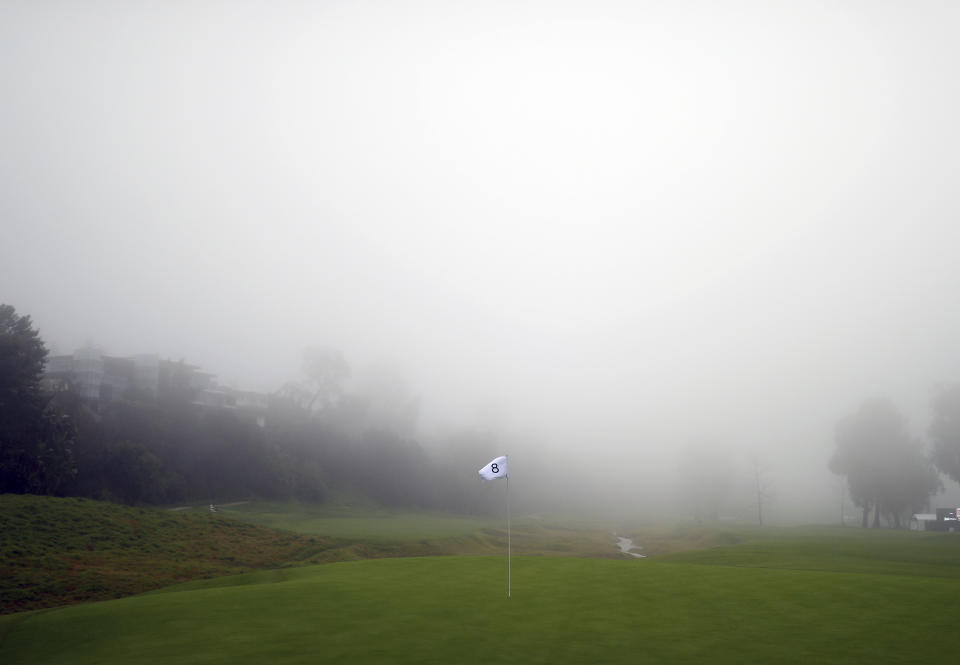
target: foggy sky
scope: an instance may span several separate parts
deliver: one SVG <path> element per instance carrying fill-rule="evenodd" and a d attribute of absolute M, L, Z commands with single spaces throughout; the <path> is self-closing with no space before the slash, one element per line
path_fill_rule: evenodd
<path fill-rule="evenodd" d="M 300 351 L 315 344 L 339 348 L 355 368 L 387 359 L 420 395 L 422 436 L 443 425 L 495 422 L 575 457 L 589 449 L 595 474 L 631 469 L 639 482 L 652 481 L 682 447 L 697 440 L 768 456 L 784 502 L 833 482 L 826 470 L 835 422 L 869 397 L 886 396 L 905 412 L 916 435 L 925 435 L 934 385 L 960 379 L 960 239 L 957 156 L 960 152 L 960 8 L 954 2 L 19 2 L 0 2 L 0 299 L 32 317 L 48 346 L 64 354 L 89 341 L 114 354 L 151 353 L 195 363 L 239 388 L 270 391 L 298 375 Z"/>

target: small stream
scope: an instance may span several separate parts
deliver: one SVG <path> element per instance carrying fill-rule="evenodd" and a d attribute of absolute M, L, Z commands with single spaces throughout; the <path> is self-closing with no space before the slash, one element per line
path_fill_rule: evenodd
<path fill-rule="evenodd" d="M 630 550 L 639 549 L 643 549 L 643 547 L 634 544 L 632 539 L 620 536 L 619 537 L 615 532 L 614 535 L 617 539 L 617 546 L 622 553 L 638 558 L 646 558 L 646 555 L 633 552 Z"/>

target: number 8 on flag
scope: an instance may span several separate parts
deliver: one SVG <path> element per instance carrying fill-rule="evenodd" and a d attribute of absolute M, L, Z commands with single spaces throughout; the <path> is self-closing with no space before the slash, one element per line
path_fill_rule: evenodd
<path fill-rule="evenodd" d="M 500 456 L 493 460 L 484 467 L 478 471 L 479 474 L 484 481 L 508 477 L 508 465 L 507 456 Z"/>

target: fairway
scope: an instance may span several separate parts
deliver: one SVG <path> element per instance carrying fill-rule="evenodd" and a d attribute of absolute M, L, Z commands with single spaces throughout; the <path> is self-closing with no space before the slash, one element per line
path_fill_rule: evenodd
<path fill-rule="evenodd" d="M 327 506 L 322 504 L 304 504 L 285 502 L 249 502 L 217 509 L 221 514 L 273 528 L 294 531 L 302 533 L 352 539 L 388 541 L 406 541 L 424 539 L 445 538 L 469 535 L 482 528 L 502 527 L 504 520 L 425 512 L 395 512 L 371 510 L 366 511 Z"/>
<path fill-rule="evenodd" d="M 459 555 L 498 554 L 505 551 L 507 542 L 506 524 L 502 517 L 492 518 L 436 512 L 405 512 L 286 502 L 248 502 L 219 509 L 219 515 L 267 527 L 327 538 L 335 538 L 355 545 L 363 558 L 378 556 Z M 618 557 L 610 524 L 593 521 L 519 516 L 512 521 L 512 541 L 514 554 L 598 557 Z"/>
<path fill-rule="evenodd" d="M 250 664 L 345 663 L 955 663 L 951 636 L 960 604 L 960 579 L 900 575 L 755 568 L 650 561 L 536 557 L 513 559 L 513 598 L 506 598 L 505 560 L 500 557 L 431 557 L 350 562 L 255 573 L 188 584 L 130 598 L 0 618 L 0 661 L 5 664 L 168 663 Z"/>

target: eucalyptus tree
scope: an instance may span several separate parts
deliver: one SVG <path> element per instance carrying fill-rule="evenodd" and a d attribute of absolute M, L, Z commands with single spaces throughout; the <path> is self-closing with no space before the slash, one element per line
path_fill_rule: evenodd
<path fill-rule="evenodd" d="M 919 510 L 928 505 L 929 498 L 940 489 L 939 478 L 924 453 L 921 442 L 910 436 L 905 419 L 889 400 L 874 399 L 866 402 L 856 411 L 839 421 L 836 432 L 836 449 L 828 465 L 833 472 L 846 477 L 851 498 L 855 504 L 862 509 L 862 526 L 868 526 L 869 513 L 873 509 L 873 527 L 879 527 L 881 514 L 888 515 L 897 527 L 906 512 Z"/>

